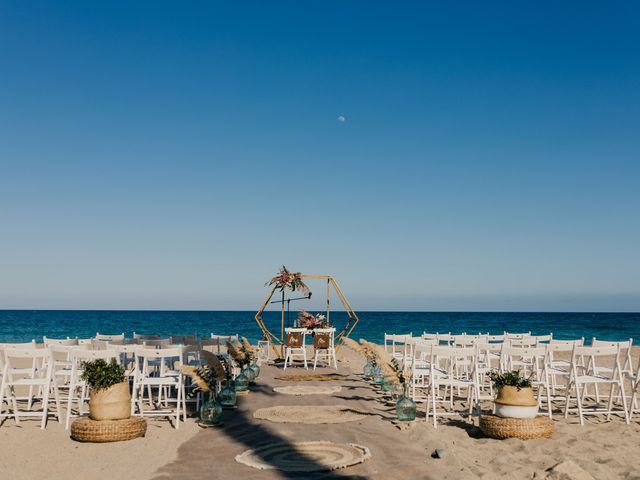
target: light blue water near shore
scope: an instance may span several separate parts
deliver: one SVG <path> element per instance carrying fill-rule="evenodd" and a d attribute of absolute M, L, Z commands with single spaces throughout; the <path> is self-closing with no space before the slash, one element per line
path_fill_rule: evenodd
<path fill-rule="evenodd" d="M 197 334 L 207 337 L 210 333 L 223 334 L 238 333 L 253 341 L 259 340 L 261 333 L 254 319 L 255 312 L 227 311 L 88 311 L 0 310 L 0 342 L 28 341 L 34 339 L 41 341 L 43 335 L 53 338 L 76 337 L 85 338 L 93 336 L 98 332 L 107 334 L 124 332 L 128 337 L 134 332 L 146 334 L 159 334 L 163 336 Z M 556 339 L 571 339 L 584 336 L 588 343 L 592 337 L 609 340 L 625 340 L 632 337 L 635 343 L 640 342 L 640 313 L 557 313 L 423 312 L 358 312 L 360 320 L 352 337 L 381 342 L 385 332 L 419 334 L 424 331 L 435 332 L 469 333 L 488 332 L 492 334 L 499 334 L 506 330 L 512 332 L 530 331 L 534 334 L 546 334 L 552 331 Z M 275 332 L 279 332 L 280 312 L 264 312 L 265 323 Z M 345 312 L 331 312 L 332 323 L 340 329 L 347 318 Z M 292 311 L 291 322 L 295 315 Z"/>

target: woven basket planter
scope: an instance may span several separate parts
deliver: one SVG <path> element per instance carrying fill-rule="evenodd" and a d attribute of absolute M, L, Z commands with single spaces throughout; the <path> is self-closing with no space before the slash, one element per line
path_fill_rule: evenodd
<path fill-rule="evenodd" d="M 95 421 L 88 418 L 80 418 L 75 420 L 71 426 L 71 438 L 77 441 L 84 442 L 92 442 L 97 443 L 112 442 L 128 440 L 144 436 L 147 428 L 147 423 L 145 419 L 138 417 L 131 417 L 131 418 L 120 420 L 109 420 Z"/>
<path fill-rule="evenodd" d="M 553 434 L 555 430 L 553 422 L 547 417 L 541 416 L 531 419 L 504 418 L 493 415 L 483 415 L 480 419 L 480 428 L 484 435 L 491 438 L 499 439 L 516 438 L 526 440 L 540 438 L 550 438 Z"/>

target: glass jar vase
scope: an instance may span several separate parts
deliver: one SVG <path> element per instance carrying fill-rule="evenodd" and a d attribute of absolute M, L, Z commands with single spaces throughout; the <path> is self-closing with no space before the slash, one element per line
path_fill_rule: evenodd
<path fill-rule="evenodd" d="M 207 400 L 203 402 L 200 408 L 200 424 L 207 426 L 216 426 L 221 423 L 222 411 L 222 406 L 218 402 L 215 397 L 210 396 Z"/>
<path fill-rule="evenodd" d="M 228 381 L 226 385 L 222 388 L 218 395 L 218 400 L 223 409 L 230 409 L 235 408 L 237 399 L 236 391 L 233 385 Z"/>
<path fill-rule="evenodd" d="M 408 392 L 408 386 L 405 382 L 403 390 L 403 394 L 396 403 L 396 409 L 397 419 L 400 421 L 411 421 L 415 420 L 417 410 L 416 403 L 409 397 Z"/>
<path fill-rule="evenodd" d="M 374 383 L 378 385 L 381 385 L 384 381 L 384 376 L 380 368 L 376 367 L 375 367 L 372 374 L 372 378 Z"/>
<path fill-rule="evenodd" d="M 374 368 L 374 367 L 371 363 L 367 362 L 363 367 L 363 377 L 366 378 L 370 378 L 372 375 Z"/>
<path fill-rule="evenodd" d="M 258 378 L 258 377 L 260 373 L 260 366 L 256 363 L 258 362 L 254 362 L 251 366 L 250 368 L 254 371 L 255 377 L 253 378 Z"/>
<path fill-rule="evenodd" d="M 235 379 L 234 382 L 234 387 L 236 392 L 244 392 L 248 390 L 249 386 L 249 381 L 248 379 L 242 371 Z"/>
<path fill-rule="evenodd" d="M 249 366 L 242 370 L 242 374 L 246 377 L 250 385 L 251 384 L 255 383 L 255 376 L 256 378 L 255 371 Z"/>

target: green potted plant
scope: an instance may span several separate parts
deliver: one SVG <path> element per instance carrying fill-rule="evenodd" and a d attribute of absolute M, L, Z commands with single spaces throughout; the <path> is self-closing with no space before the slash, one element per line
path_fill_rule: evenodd
<path fill-rule="evenodd" d="M 125 376 L 125 369 L 114 360 L 108 363 L 103 359 L 83 362 L 81 378 L 85 381 L 90 388 L 89 413 L 90 418 L 94 420 L 119 420 L 129 418 L 131 413 L 131 398 L 128 381 Z"/>
<path fill-rule="evenodd" d="M 513 371 L 500 373 L 493 371 L 488 374 L 497 393 L 495 401 L 495 415 L 507 418 L 535 418 L 538 412 L 538 403 L 534 395 L 530 378 L 522 377 L 519 371 Z"/>

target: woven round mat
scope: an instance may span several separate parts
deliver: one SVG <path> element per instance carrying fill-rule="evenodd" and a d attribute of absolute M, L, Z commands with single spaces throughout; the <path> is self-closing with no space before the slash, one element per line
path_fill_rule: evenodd
<path fill-rule="evenodd" d="M 357 444 L 338 444 L 326 441 L 313 441 L 311 442 L 302 442 L 275 444 L 245 451 L 235 457 L 236 462 L 261 470 L 274 469 L 285 472 L 312 472 L 333 470 L 347 467 L 361 463 L 370 458 L 371 454 L 368 448 Z"/>
<path fill-rule="evenodd" d="M 531 419 L 504 418 L 493 415 L 483 415 L 480 419 L 480 428 L 485 436 L 498 439 L 517 438 L 524 440 L 540 438 L 550 438 L 555 431 L 555 427 L 552 421 L 547 417 L 541 416 Z"/>
<path fill-rule="evenodd" d="M 276 380 L 287 381 L 323 381 L 342 380 L 346 380 L 349 376 L 335 373 L 330 374 L 285 374 L 275 377 Z"/>
<path fill-rule="evenodd" d="M 268 420 L 275 423 L 288 423 L 321 424 L 346 423 L 361 420 L 369 415 L 365 412 L 358 411 L 341 405 L 310 405 L 296 406 L 275 406 L 256 410 L 252 415 L 257 419 Z"/>
<path fill-rule="evenodd" d="M 285 386 L 272 388 L 274 392 L 298 396 L 319 394 L 324 395 L 330 395 L 341 391 L 343 389 L 339 386 L 323 385 L 293 385 L 289 386 Z"/>
<path fill-rule="evenodd" d="M 108 420 L 94 421 L 87 417 L 75 419 L 71 426 L 71 438 L 77 441 L 84 442 L 94 442 L 99 443 L 121 441 L 137 438 L 145 435 L 147 427 L 147 423 L 145 419 L 138 417 L 132 417 L 122 420 Z"/>

